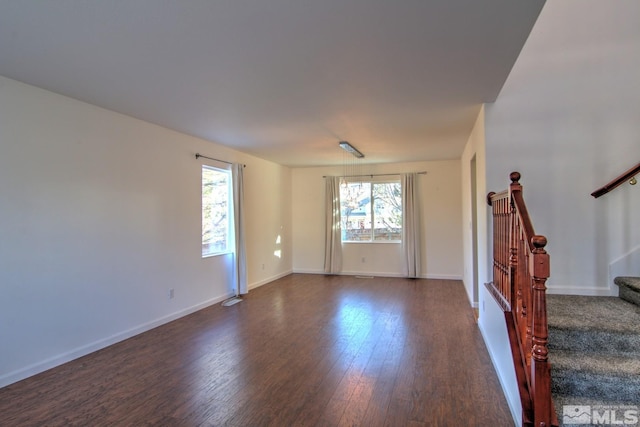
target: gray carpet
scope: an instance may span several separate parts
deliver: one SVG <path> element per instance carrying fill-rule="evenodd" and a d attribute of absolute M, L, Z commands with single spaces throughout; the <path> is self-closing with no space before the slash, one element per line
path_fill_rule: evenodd
<path fill-rule="evenodd" d="M 549 331 L 549 344 L 552 375 L 552 391 L 559 418 L 563 417 L 563 405 L 640 405 L 640 307 L 616 297 L 600 297 L 557 295 L 547 295 Z"/>
<path fill-rule="evenodd" d="M 620 298 L 624 300 L 634 304 L 640 306 L 640 277 L 617 277 L 614 279 L 614 283 L 619 286 L 619 294 Z"/>
<path fill-rule="evenodd" d="M 616 354 L 627 353 L 631 355 L 640 356 L 640 307 L 615 297 L 604 297 L 557 295 L 547 295 L 548 322 L 550 332 L 549 345 L 550 349 L 602 354 Z"/>

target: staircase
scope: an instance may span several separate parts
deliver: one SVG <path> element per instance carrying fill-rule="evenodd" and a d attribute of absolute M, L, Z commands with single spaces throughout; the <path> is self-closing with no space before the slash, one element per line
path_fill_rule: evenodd
<path fill-rule="evenodd" d="M 640 405 L 640 278 L 618 277 L 615 282 L 620 288 L 620 298 L 562 295 L 547 295 L 549 335 L 549 349 L 552 374 L 552 393 L 560 424 L 574 426 L 578 418 L 565 418 L 570 414 L 567 407 L 563 414 L 563 405 L 584 406 L 610 405 L 616 407 L 623 405 Z M 623 419 L 623 411 L 618 411 L 616 422 Z M 582 425 L 593 425 L 592 421 Z M 610 420 L 606 424 L 616 424 Z"/>

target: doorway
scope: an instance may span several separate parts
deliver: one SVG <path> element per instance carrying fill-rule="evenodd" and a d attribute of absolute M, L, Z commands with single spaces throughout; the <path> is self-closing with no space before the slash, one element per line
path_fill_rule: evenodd
<path fill-rule="evenodd" d="M 476 155 L 474 155 L 470 163 L 471 207 L 471 224 L 472 246 L 472 261 L 473 301 L 474 308 L 478 308 L 479 293 L 478 286 L 478 228 L 477 219 L 478 215 L 477 208 L 478 210 L 477 201 L 477 174 Z"/>

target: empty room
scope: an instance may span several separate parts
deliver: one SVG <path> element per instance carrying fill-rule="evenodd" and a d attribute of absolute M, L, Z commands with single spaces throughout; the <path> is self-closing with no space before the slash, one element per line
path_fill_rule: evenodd
<path fill-rule="evenodd" d="M 568 343 L 570 322 L 584 318 L 590 304 L 633 304 L 640 271 L 640 231 L 633 215 L 640 207 L 635 175 L 640 173 L 640 86 L 635 83 L 640 61 L 640 4 L 633 0 L 506 1 L 437 0 L 421 2 L 240 0 L 236 1 L 0 1 L 0 426 L 461 426 L 561 425 L 623 419 L 629 425 L 639 413 L 640 383 L 624 383 L 628 398 L 574 379 L 635 378 L 640 368 L 630 361 L 613 373 L 578 371 Z M 620 325 L 620 354 L 584 349 L 591 361 L 633 358 L 626 349 L 638 327 Z M 600 325 L 579 323 L 576 330 L 600 330 Z"/>

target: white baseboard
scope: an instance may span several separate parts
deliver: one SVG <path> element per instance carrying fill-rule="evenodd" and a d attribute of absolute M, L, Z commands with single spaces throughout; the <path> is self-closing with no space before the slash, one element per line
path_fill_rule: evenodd
<path fill-rule="evenodd" d="M 15 371 L 0 376 L 0 388 L 27 378 L 86 355 L 150 330 L 157 327 L 215 304 L 223 301 L 233 295 L 229 294 L 211 299 L 179 311 L 110 336 L 76 348 L 64 353 L 33 364 Z"/>
<path fill-rule="evenodd" d="M 522 421 L 522 408 L 518 389 L 518 385 L 510 347 L 508 333 L 504 319 L 504 313 L 485 287 L 483 286 L 480 292 L 479 297 L 483 304 L 478 323 L 478 326 L 491 360 L 510 410 L 514 422 L 514 426 L 520 426 Z"/>
<path fill-rule="evenodd" d="M 421 278 L 431 279 L 448 280 L 455 280 L 462 281 L 463 279 L 462 275 L 449 275 L 433 274 L 429 274 L 425 276 L 421 276 Z"/>
<path fill-rule="evenodd" d="M 222 296 L 216 297 L 195 305 L 160 318 L 88 344 L 17 370 L 0 376 L 0 388 L 19 381 L 99 350 L 147 331 L 210 306 L 221 302 L 233 296 L 232 293 Z M 254 289 L 292 273 L 292 271 L 287 271 L 279 274 L 249 285 L 249 289 Z"/>
<path fill-rule="evenodd" d="M 340 273 L 340 275 L 351 276 L 363 276 L 384 277 L 391 277 L 400 278 L 405 277 L 397 273 L 380 272 L 364 271 L 344 271 Z"/>
<path fill-rule="evenodd" d="M 512 417 L 514 421 L 514 426 L 517 427 L 520 425 L 520 421 L 522 414 L 522 410 L 517 401 L 516 397 L 508 394 L 511 385 L 510 382 L 505 379 L 502 370 L 507 368 L 495 362 L 500 359 L 496 356 L 495 352 L 490 343 L 487 333 L 481 325 L 478 325 L 494 369 L 495 370 L 503 392 L 507 401 Z"/>
<path fill-rule="evenodd" d="M 323 275 L 325 274 L 324 270 L 319 270 L 301 269 L 294 269 L 293 272 L 295 274 L 316 274 Z"/>
<path fill-rule="evenodd" d="M 555 294 L 574 295 L 597 296 L 618 296 L 614 289 L 608 288 L 591 288 L 583 287 L 561 286 L 549 286 L 547 289 L 547 294 Z"/>
<path fill-rule="evenodd" d="M 381 272 L 360 271 L 342 271 L 336 275 L 357 276 L 391 277 L 403 278 L 407 277 L 398 273 Z M 430 274 L 425 275 L 421 275 L 420 278 L 427 279 L 452 280 L 462 280 L 462 275 L 452 275 Z M 305 274 L 320 274 L 322 275 L 327 274 L 322 270 L 316 270 L 294 269 L 292 273 Z"/>
<path fill-rule="evenodd" d="M 259 287 L 274 281 L 281 278 L 289 275 L 293 273 L 292 269 L 278 274 L 251 284 L 247 287 L 251 290 Z"/>

